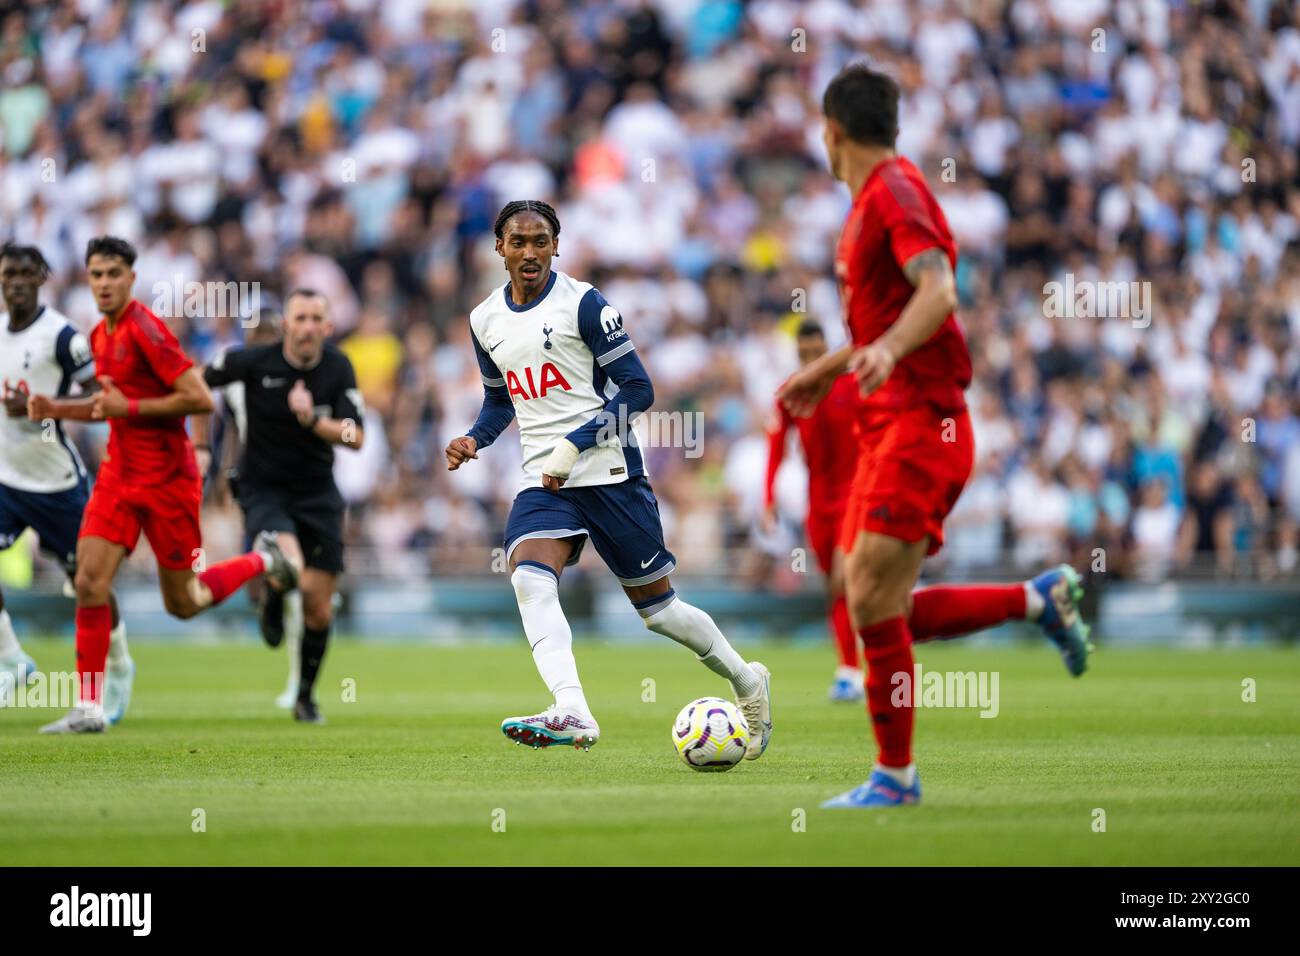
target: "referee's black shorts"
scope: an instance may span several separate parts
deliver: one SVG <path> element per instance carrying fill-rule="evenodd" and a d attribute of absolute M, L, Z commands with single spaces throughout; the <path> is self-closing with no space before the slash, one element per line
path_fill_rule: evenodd
<path fill-rule="evenodd" d="M 327 488 L 305 492 L 254 482 L 242 476 L 237 483 L 237 498 L 244 515 L 246 534 L 250 542 L 261 531 L 287 532 L 295 535 L 301 546 L 305 566 L 334 574 L 342 572 L 344 568 L 343 524 L 346 504 L 332 481 Z"/>

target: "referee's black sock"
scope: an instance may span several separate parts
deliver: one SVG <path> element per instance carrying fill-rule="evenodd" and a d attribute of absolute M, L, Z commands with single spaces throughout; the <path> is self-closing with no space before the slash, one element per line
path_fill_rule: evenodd
<path fill-rule="evenodd" d="M 320 629 L 304 626 L 300 650 L 299 701 L 310 702 L 313 698 L 314 685 L 324 658 L 330 629 L 328 625 Z"/>

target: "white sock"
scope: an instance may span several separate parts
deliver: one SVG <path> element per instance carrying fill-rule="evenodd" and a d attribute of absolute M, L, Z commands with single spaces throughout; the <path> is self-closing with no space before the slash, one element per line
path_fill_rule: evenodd
<path fill-rule="evenodd" d="M 523 625 L 538 672 L 555 698 L 558 707 L 575 711 L 585 716 L 591 716 L 579 679 L 572 647 L 572 633 L 558 598 L 558 580 L 552 572 L 533 564 L 520 564 L 510 577 L 515 591 Z"/>
<path fill-rule="evenodd" d="M 694 651 L 701 662 L 713 672 L 729 680 L 738 696 L 746 697 L 755 694 L 761 686 L 760 679 L 729 643 L 708 614 L 682 600 L 670 589 L 667 594 L 638 609 L 648 629 L 668 637 Z"/>
<path fill-rule="evenodd" d="M 110 641 L 106 663 L 110 666 L 125 664 L 130 658 L 124 618 L 119 617 L 118 625 L 110 631 Z"/>
<path fill-rule="evenodd" d="M 1041 594 L 1030 582 L 1026 581 L 1023 586 L 1025 591 L 1026 601 L 1026 607 L 1025 620 L 1035 620 L 1045 611 L 1045 603 Z"/>
<path fill-rule="evenodd" d="M 857 682 L 861 682 L 865 677 L 864 671 L 859 668 L 855 668 L 841 665 L 836 668 L 835 675 L 837 679 L 847 680 Z"/>
<path fill-rule="evenodd" d="M 7 610 L 0 610 L 0 660 L 21 654 L 21 648 L 13 628 L 11 619 Z"/>
<path fill-rule="evenodd" d="M 889 767 L 876 763 L 873 769 L 887 775 L 905 789 L 912 787 L 916 777 L 916 769 L 915 764 L 911 763 L 904 767 Z"/>
<path fill-rule="evenodd" d="M 299 685 L 300 656 L 300 645 L 304 624 L 303 604 L 301 591 L 296 588 L 284 596 L 282 619 L 286 651 L 289 662 L 289 681 L 295 687 Z"/>

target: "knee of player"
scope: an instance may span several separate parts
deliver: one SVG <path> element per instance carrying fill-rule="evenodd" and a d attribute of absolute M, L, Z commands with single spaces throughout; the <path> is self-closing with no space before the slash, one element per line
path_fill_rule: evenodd
<path fill-rule="evenodd" d="M 670 589 L 667 593 L 639 602 L 634 602 L 634 607 L 640 616 L 645 627 L 655 633 L 668 636 L 681 631 L 686 619 L 695 609 L 678 599 L 674 590 Z"/>
<path fill-rule="evenodd" d="M 856 594 L 849 597 L 849 614 L 853 621 L 855 627 L 867 627 L 890 618 L 906 617 L 907 601 L 901 601 L 882 590 Z"/>
<path fill-rule="evenodd" d="M 899 601 L 883 578 L 871 575 L 866 575 L 854 581 L 847 598 L 853 610 L 853 618 L 866 624 L 903 612 L 906 604 L 906 600 Z"/>
<path fill-rule="evenodd" d="M 332 609 L 327 605 L 323 610 L 309 611 L 304 606 L 303 622 L 305 627 L 312 630 L 326 630 L 330 628 L 332 624 Z"/>
<path fill-rule="evenodd" d="M 93 606 L 106 603 L 111 592 L 111 580 L 107 579 L 101 575 L 96 575 L 92 570 L 82 567 L 77 570 L 74 580 L 74 587 L 78 603 L 83 606 Z"/>
<path fill-rule="evenodd" d="M 165 593 L 163 597 L 164 601 L 164 607 L 168 614 L 182 620 L 195 616 L 201 609 L 189 596 Z"/>
<path fill-rule="evenodd" d="M 314 630 L 326 629 L 331 626 L 333 609 L 331 600 L 329 595 L 315 594 L 303 592 L 303 625 Z"/>
<path fill-rule="evenodd" d="M 535 564 L 519 564 L 511 574 L 511 583 L 519 603 L 524 604 L 558 595 L 558 579 L 552 571 Z"/>

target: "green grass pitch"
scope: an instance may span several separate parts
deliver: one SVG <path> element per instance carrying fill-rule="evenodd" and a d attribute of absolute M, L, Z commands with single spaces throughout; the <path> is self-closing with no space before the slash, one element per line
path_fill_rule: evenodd
<path fill-rule="evenodd" d="M 985 720 L 974 709 L 920 710 L 916 751 L 926 797 L 920 807 L 881 811 L 820 811 L 819 801 L 861 781 L 871 758 L 869 726 L 859 705 L 830 705 L 824 697 L 833 663 L 830 648 L 768 644 L 742 648 L 773 668 L 775 735 L 766 757 L 723 774 L 696 774 L 678 761 L 668 740 L 671 722 L 682 704 L 726 687 L 674 645 L 578 643 L 579 664 L 604 737 L 592 751 L 533 751 L 510 744 L 497 730 L 501 718 L 542 707 L 547 699 L 523 642 L 441 647 L 340 641 L 330 652 L 319 698 L 331 724 L 302 728 L 272 706 L 284 674 L 284 657 L 245 640 L 212 645 L 137 642 L 133 652 L 139 667 L 132 710 L 122 725 L 102 737 L 43 738 L 34 733 L 56 710 L 0 710 L 0 862 L 25 865 L 428 864 L 851 864 L 1295 865 L 1300 862 L 1300 653 L 1267 649 L 1102 651 L 1085 677 L 1072 681 L 1048 646 L 964 647 L 958 642 L 919 649 L 925 669 L 998 671 L 1001 713 Z M 44 670 L 70 667 L 70 641 L 30 641 L 27 646 Z M 1242 701 L 1244 678 L 1256 681 L 1256 702 Z M 356 702 L 340 701 L 346 678 L 355 680 Z M 1094 830 L 1097 808 L 1105 812 L 1105 833 Z M 195 832 L 195 810 L 202 810 L 206 832 Z"/>

